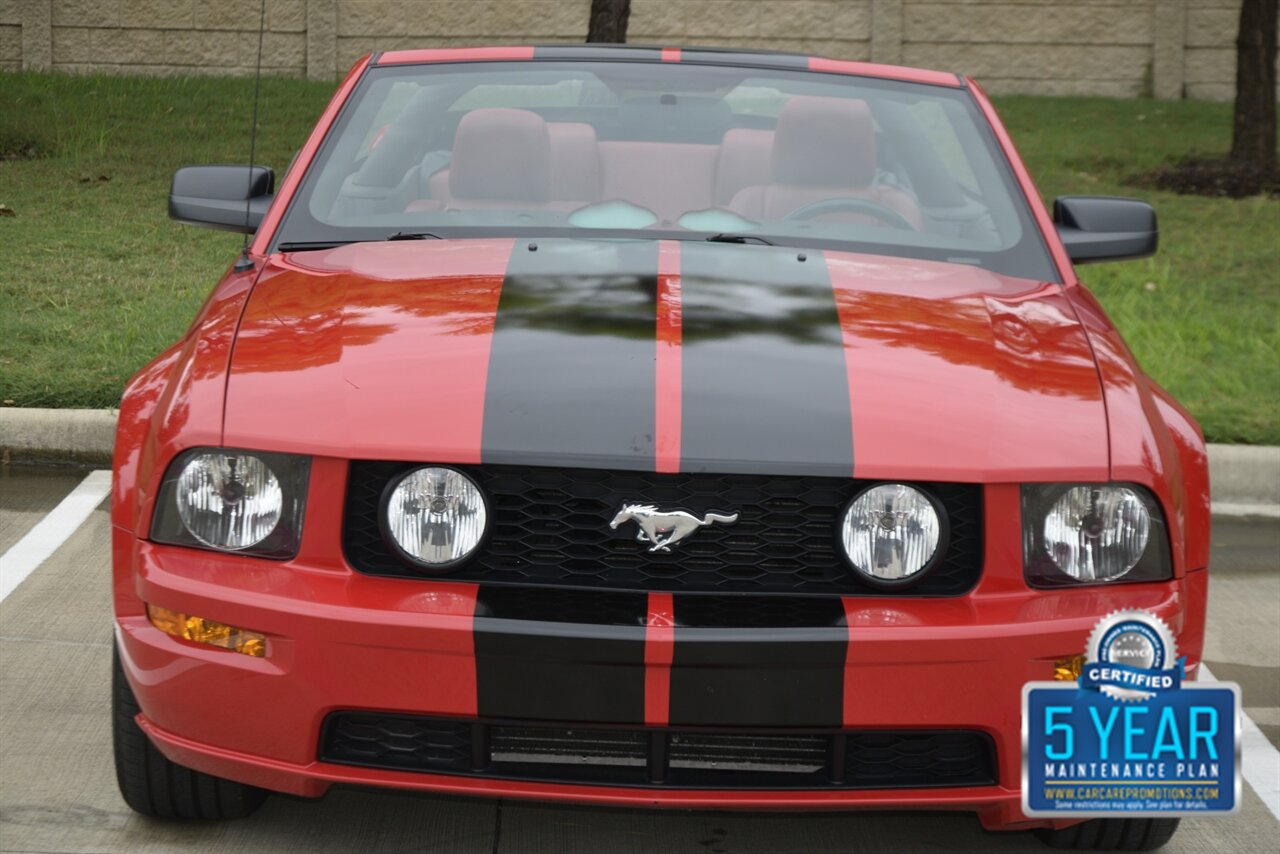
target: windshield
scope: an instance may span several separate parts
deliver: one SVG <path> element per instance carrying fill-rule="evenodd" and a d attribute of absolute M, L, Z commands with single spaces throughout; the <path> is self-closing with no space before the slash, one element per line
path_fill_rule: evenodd
<path fill-rule="evenodd" d="M 274 239 L 278 251 L 394 237 L 573 236 L 711 239 L 837 249 L 966 263 L 1025 278 L 1055 280 L 1055 270 L 987 125 L 966 90 L 835 74 L 724 66 L 624 61 L 543 61 L 375 67 L 363 78 L 319 152 Z"/>

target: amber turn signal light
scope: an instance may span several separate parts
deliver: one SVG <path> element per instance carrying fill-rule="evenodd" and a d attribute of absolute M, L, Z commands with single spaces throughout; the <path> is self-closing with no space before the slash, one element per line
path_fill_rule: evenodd
<path fill-rule="evenodd" d="M 1078 681 L 1086 659 L 1083 653 L 1068 657 L 1055 660 L 1053 679 L 1057 681 Z"/>
<path fill-rule="evenodd" d="M 149 620 L 155 627 L 172 636 L 233 651 L 253 657 L 265 657 L 266 639 L 265 635 L 195 616 L 148 604 L 147 611 Z"/>

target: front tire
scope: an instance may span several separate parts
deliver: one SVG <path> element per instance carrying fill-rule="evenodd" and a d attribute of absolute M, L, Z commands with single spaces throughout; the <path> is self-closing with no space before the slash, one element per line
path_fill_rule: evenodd
<path fill-rule="evenodd" d="M 1112 819 L 1107 818 L 1090 820 L 1065 828 L 1057 829 L 1044 828 L 1034 831 L 1040 840 L 1051 847 L 1062 849 L 1108 851 L 1149 851 L 1161 848 L 1171 839 L 1179 825 L 1180 819 L 1169 818 Z"/>
<path fill-rule="evenodd" d="M 112 706 L 114 759 L 119 790 L 126 804 L 138 813 L 159 818 L 194 820 L 211 820 L 243 818 L 255 812 L 267 798 L 267 791 L 185 768 L 165 758 L 136 723 L 139 706 L 124 674 L 117 649 L 113 646 Z"/>

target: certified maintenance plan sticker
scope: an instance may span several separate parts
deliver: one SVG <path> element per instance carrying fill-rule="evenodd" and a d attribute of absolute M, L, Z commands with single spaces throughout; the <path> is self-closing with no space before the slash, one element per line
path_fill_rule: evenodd
<path fill-rule="evenodd" d="M 1103 617 L 1088 641 L 1079 682 L 1035 682 L 1024 685 L 1022 705 L 1022 810 L 1032 818 L 1077 817 L 1228 815 L 1239 812 L 1241 792 L 1240 711 L 1239 687 L 1232 683 L 1184 683 L 1183 660 L 1177 658 L 1173 635 L 1161 619 L 1146 611 L 1126 609 Z"/>

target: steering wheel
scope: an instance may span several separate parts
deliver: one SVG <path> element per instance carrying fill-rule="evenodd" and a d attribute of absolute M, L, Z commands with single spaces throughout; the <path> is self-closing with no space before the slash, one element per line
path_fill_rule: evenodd
<path fill-rule="evenodd" d="M 867 199 L 848 197 L 830 198 L 803 205 L 784 216 L 782 220 L 792 220 L 805 221 L 824 214 L 840 212 L 858 213 L 873 216 L 887 225 L 897 228 L 915 231 L 916 227 L 899 212 L 883 204 Z"/>

